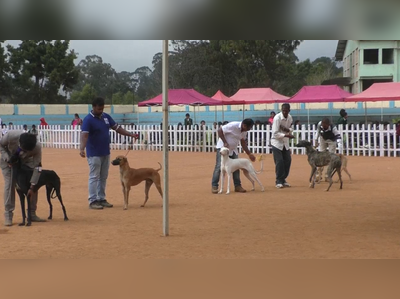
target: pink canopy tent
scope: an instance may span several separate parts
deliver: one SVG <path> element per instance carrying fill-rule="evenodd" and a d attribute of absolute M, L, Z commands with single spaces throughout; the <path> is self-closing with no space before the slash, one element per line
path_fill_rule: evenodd
<path fill-rule="evenodd" d="M 301 88 L 298 92 L 287 101 L 283 101 L 281 102 L 296 103 L 311 103 L 334 102 L 343 102 L 347 97 L 352 96 L 352 93 L 346 91 L 336 85 L 319 85 L 315 86 L 305 86 Z"/>
<path fill-rule="evenodd" d="M 247 104 L 263 104 L 274 103 L 279 100 L 286 100 L 290 98 L 273 91 L 271 88 L 241 88 L 230 98 L 236 101 L 243 101 Z"/>
<path fill-rule="evenodd" d="M 382 83 L 373 83 L 369 88 L 362 92 L 351 96 L 345 99 L 346 102 L 364 102 L 365 116 L 365 123 L 367 123 L 367 102 L 386 101 L 393 101 L 400 100 L 400 82 L 384 82 Z M 381 120 L 383 120 L 383 109 L 381 106 Z"/>
<path fill-rule="evenodd" d="M 245 103 L 245 101 L 241 100 L 234 100 L 227 96 L 219 90 L 212 96 L 212 98 L 217 100 L 222 101 L 223 105 L 244 105 Z M 224 110 L 222 106 L 222 121 L 224 121 Z"/>
<path fill-rule="evenodd" d="M 296 94 L 286 101 L 278 101 L 281 102 L 286 102 L 290 104 L 295 103 L 316 103 L 339 102 L 343 102 L 348 97 L 352 95 L 352 94 L 344 90 L 337 85 L 319 85 L 315 86 L 305 86 L 300 89 Z M 309 122 L 309 109 L 307 109 L 308 114 L 308 124 Z M 332 116 L 332 110 L 331 112 L 331 118 Z"/>
<path fill-rule="evenodd" d="M 223 102 L 219 100 L 213 99 L 202 94 L 198 92 L 193 89 L 168 89 L 168 105 L 180 105 L 203 106 L 212 106 L 223 105 Z M 148 106 L 162 106 L 162 94 L 148 100 L 137 103 L 139 107 Z M 194 110 L 194 122 L 196 122 L 196 110 Z"/>
<path fill-rule="evenodd" d="M 369 88 L 362 92 L 354 95 L 352 95 L 345 99 L 346 102 L 361 102 L 384 101 L 395 101 L 400 100 L 400 82 L 387 82 L 383 83 L 376 83 L 372 84 Z"/>
<path fill-rule="evenodd" d="M 210 98 L 198 92 L 193 89 L 168 89 L 168 105 L 182 105 L 205 106 L 209 106 L 222 105 L 222 101 Z M 139 107 L 148 106 L 153 106 L 162 105 L 162 94 L 148 100 L 137 103 Z"/>

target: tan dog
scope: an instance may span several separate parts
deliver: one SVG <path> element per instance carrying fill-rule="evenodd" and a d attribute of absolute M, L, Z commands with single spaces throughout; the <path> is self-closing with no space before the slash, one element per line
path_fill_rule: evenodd
<path fill-rule="evenodd" d="M 111 162 L 112 165 L 120 165 L 120 178 L 122 186 L 124 197 L 124 210 L 128 209 L 128 204 L 129 194 L 131 186 L 135 186 L 142 182 L 142 181 L 146 181 L 145 188 L 145 200 L 142 206 L 140 207 L 144 207 L 149 197 L 148 195 L 150 187 L 154 183 L 162 198 L 163 194 L 161 187 L 161 183 L 160 174 L 157 172 L 162 169 L 161 165 L 159 162 L 160 167 L 159 169 L 147 168 L 143 168 L 135 169 L 130 167 L 126 157 L 124 156 L 117 156 L 116 159 Z"/>

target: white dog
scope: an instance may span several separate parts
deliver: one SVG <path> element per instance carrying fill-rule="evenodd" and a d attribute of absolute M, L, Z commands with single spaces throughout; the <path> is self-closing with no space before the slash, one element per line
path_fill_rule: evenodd
<path fill-rule="evenodd" d="M 259 180 L 256 174 L 261 173 L 263 165 L 261 160 L 261 170 L 258 172 L 255 171 L 253 166 L 250 160 L 242 158 L 234 159 L 229 158 L 229 149 L 225 147 L 220 148 L 221 160 L 221 187 L 219 191 L 220 195 L 223 191 L 223 189 L 225 174 L 227 174 L 228 180 L 227 186 L 227 190 L 226 194 L 230 194 L 230 184 L 232 173 L 241 168 L 245 176 L 249 179 L 253 186 L 252 191 L 255 190 L 255 186 L 254 179 L 258 182 L 261 187 L 261 191 L 265 190 L 263 186 Z"/>

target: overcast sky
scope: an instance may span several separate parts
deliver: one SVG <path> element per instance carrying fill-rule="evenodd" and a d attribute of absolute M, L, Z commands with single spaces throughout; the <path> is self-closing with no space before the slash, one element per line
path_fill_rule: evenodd
<path fill-rule="evenodd" d="M 133 72 L 138 68 L 144 66 L 152 67 L 152 59 L 155 54 L 162 51 L 162 40 L 71 40 L 70 45 L 70 49 L 74 49 L 78 53 L 78 57 L 74 63 L 77 64 L 88 55 L 97 55 L 101 57 L 105 63 L 110 63 L 113 68 L 118 72 L 125 71 Z M 334 57 L 338 40 L 304 40 L 295 52 L 300 61 L 308 59 L 313 60 L 321 56 Z M 17 46 L 21 41 L 9 41 L 12 45 Z"/>

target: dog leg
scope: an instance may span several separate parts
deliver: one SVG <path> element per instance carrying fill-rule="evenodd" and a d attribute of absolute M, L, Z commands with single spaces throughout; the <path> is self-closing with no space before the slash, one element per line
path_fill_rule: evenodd
<path fill-rule="evenodd" d="M 22 222 L 18 225 L 21 226 L 25 226 L 26 222 L 25 221 L 26 217 L 25 206 L 25 197 L 24 193 L 20 190 L 17 189 L 17 193 L 18 193 L 20 199 L 20 203 L 22 212 Z"/>
<path fill-rule="evenodd" d="M 231 172 L 227 172 L 227 191 L 226 193 L 227 195 L 230 194 L 230 186 L 231 176 Z"/>
<path fill-rule="evenodd" d="M 31 197 L 29 196 L 27 196 L 27 221 L 26 226 L 31 226 L 31 218 L 32 220 L 31 215 Z"/>
<path fill-rule="evenodd" d="M 340 189 L 342 189 L 343 181 L 342 182 L 342 177 L 340 167 L 337 171 L 339 177 L 340 185 Z"/>
<path fill-rule="evenodd" d="M 265 190 L 265 189 L 261 182 L 258 178 L 256 172 L 252 173 L 249 174 L 257 181 L 261 188 L 261 191 L 264 192 Z M 254 183 L 253 185 L 253 190 L 254 188 Z"/>
<path fill-rule="evenodd" d="M 310 183 L 309 187 L 312 188 L 314 188 L 315 182 L 316 171 L 317 169 L 316 167 L 312 167 L 311 169 L 311 173 L 309 181 Z"/>
<path fill-rule="evenodd" d="M 144 203 L 140 206 L 143 207 L 144 207 L 147 202 L 148 198 L 149 198 L 148 194 L 151 186 L 153 183 L 154 182 L 150 179 L 147 179 L 145 185 L 145 198 Z"/>
<path fill-rule="evenodd" d="M 342 168 L 342 170 L 348 175 L 350 180 L 352 180 L 351 176 L 347 169 L 347 167 Z"/>
<path fill-rule="evenodd" d="M 153 180 L 153 184 L 154 183 L 158 191 L 161 196 L 161 200 L 163 200 L 163 192 L 161 186 L 161 182 L 160 182 L 161 180 L 159 176 L 157 178 L 156 176 Z M 160 205 L 163 206 L 163 205 L 164 204 Z"/>
<path fill-rule="evenodd" d="M 255 189 L 255 185 L 254 181 L 250 175 L 248 170 L 244 169 L 242 169 L 243 173 L 248 179 L 252 184 L 252 188 L 251 191 L 254 191 Z"/>
<path fill-rule="evenodd" d="M 220 174 L 221 178 L 221 184 L 220 189 L 218 193 L 221 194 L 223 192 L 223 188 L 225 175 L 225 171 L 221 169 L 221 176 Z"/>
<path fill-rule="evenodd" d="M 49 207 L 49 215 L 48 219 L 50 220 L 52 219 L 53 207 L 51 201 L 50 194 L 51 196 L 52 187 L 46 185 L 46 192 L 47 200 Z"/>
<path fill-rule="evenodd" d="M 250 175 L 250 172 L 246 169 L 242 169 L 243 171 L 243 173 L 248 180 L 250 181 L 252 186 L 253 186 L 251 190 L 252 191 L 254 191 L 256 189 L 254 184 L 254 180 L 252 178 L 253 174 Z"/>
<path fill-rule="evenodd" d="M 125 186 L 123 192 L 124 190 L 124 205 L 123 209 L 126 210 L 128 209 L 128 204 L 129 196 L 130 186 Z"/>
<path fill-rule="evenodd" d="M 68 221 L 70 219 L 67 216 L 66 209 L 63 203 L 60 191 L 58 190 L 56 190 L 56 193 L 60 203 L 62 207 L 62 209 L 64 216 L 64 221 Z"/>

